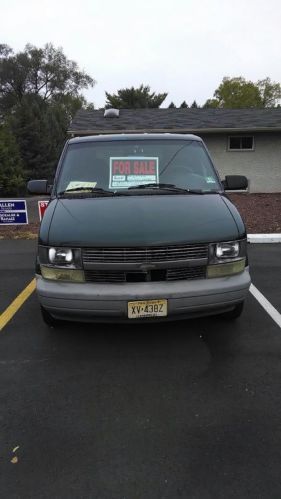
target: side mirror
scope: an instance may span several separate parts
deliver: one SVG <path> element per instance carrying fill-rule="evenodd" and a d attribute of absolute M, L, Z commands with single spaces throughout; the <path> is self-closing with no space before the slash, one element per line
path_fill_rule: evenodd
<path fill-rule="evenodd" d="M 240 175 L 227 175 L 224 180 L 223 183 L 225 190 L 247 190 L 248 186 L 248 181 L 247 177 Z"/>
<path fill-rule="evenodd" d="M 48 185 L 48 181 L 46 180 L 30 180 L 27 184 L 27 189 L 30 194 L 50 194 L 52 187 L 53 186 Z"/>

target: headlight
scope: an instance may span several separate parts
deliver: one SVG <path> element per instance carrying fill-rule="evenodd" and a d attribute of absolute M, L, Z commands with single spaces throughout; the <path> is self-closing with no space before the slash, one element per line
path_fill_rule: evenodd
<path fill-rule="evenodd" d="M 209 260 L 207 270 L 207 278 L 221 277 L 225 277 L 237 274 L 243 272 L 247 263 L 247 239 L 242 239 L 238 241 L 232 241 L 213 243 L 209 245 Z"/>
<path fill-rule="evenodd" d="M 224 259 L 235 258 L 239 256 L 239 252 L 240 248 L 239 243 L 238 241 L 234 241 L 232 242 L 224 242 L 216 244 L 215 249 L 215 254 L 218 259 Z"/>
<path fill-rule="evenodd" d="M 48 254 L 49 262 L 54 265 L 67 265 L 72 263 L 73 261 L 73 253 L 71 249 L 65 248 L 55 248 L 51 247 L 53 248 L 49 248 Z"/>
<path fill-rule="evenodd" d="M 38 248 L 37 267 L 37 273 L 41 273 L 43 278 L 47 279 L 67 281 L 82 282 L 85 280 L 82 262 L 81 249 L 79 248 L 49 247 L 40 245 Z"/>
<path fill-rule="evenodd" d="M 242 240 L 220 242 L 216 243 L 211 243 L 209 246 L 209 264 L 214 264 L 231 262 L 236 259 L 240 259 L 247 256 L 247 239 L 240 239 Z"/>

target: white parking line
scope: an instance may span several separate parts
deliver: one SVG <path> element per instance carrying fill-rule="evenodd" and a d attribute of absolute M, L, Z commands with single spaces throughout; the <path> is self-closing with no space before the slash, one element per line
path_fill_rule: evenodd
<path fill-rule="evenodd" d="M 260 233 L 262 234 L 249 234 L 247 235 L 247 239 L 249 243 L 281 243 L 281 233 L 276 233 L 266 234 Z"/>
<path fill-rule="evenodd" d="M 253 295 L 264 309 L 270 316 L 281 329 L 281 315 L 256 287 L 252 284 L 251 283 L 250 290 L 251 294 Z"/>

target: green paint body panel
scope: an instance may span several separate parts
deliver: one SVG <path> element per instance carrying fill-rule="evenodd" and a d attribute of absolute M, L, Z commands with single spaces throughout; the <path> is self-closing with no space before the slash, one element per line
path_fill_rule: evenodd
<path fill-rule="evenodd" d="M 171 245 L 185 243 L 216 242 L 245 238 L 245 226 L 236 208 L 224 195 L 218 194 L 191 195 L 150 195 L 115 197 L 81 198 L 52 200 L 45 213 L 41 226 L 39 243 L 44 245 L 85 247 L 90 246 L 120 246 Z"/>

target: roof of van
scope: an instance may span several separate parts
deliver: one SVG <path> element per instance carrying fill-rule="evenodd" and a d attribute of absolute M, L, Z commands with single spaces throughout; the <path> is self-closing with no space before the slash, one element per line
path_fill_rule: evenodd
<path fill-rule="evenodd" d="M 115 134 L 93 135 L 80 137 L 76 137 L 69 140 L 69 143 L 74 143 L 104 141 L 109 141 L 132 140 L 154 140 L 152 139 L 161 140 L 185 140 L 202 141 L 201 137 L 191 134 L 169 134 L 171 133 L 151 134 L 146 133 L 138 134 Z"/>

